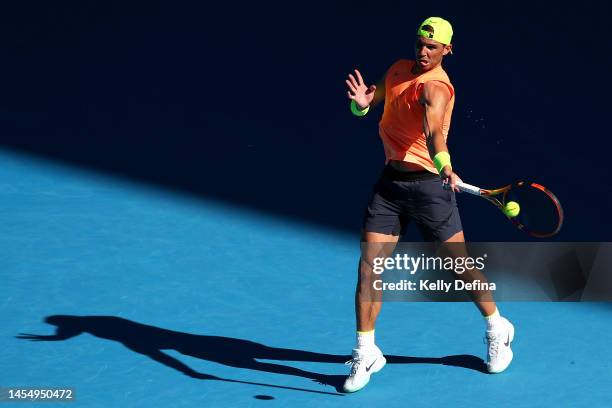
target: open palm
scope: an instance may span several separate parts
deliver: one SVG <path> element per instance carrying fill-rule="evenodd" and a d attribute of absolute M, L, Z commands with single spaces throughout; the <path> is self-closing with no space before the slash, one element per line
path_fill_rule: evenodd
<path fill-rule="evenodd" d="M 370 105 L 374 97 L 376 85 L 366 86 L 360 73 L 356 68 L 355 70 L 355 77 L 351 74 L 348 75 L 348 79 L 345 81 L 349 89 L 347 92 L 349 99 L 354 100 L 359 108 L 363 109 Z"/>

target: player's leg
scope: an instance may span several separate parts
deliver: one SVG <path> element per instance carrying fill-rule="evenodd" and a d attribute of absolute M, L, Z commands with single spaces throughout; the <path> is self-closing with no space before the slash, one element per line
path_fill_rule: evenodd
<path fill-rule="evenodd" d="M 462 257 L 464 258 L 469 256 L 465 243 L 463 230 L 455 233 L 441 244 L 439 251 L 440 256 L 450 256 L 456 258 Z M 496 308 L 496 304 L 493 298 L 493 293 L 489 290 L 468 290 L 469 295 L 483 316 L 489 316 L 494 315 Z M 475 268 L 465 268 L 464 272 L 460 274 L 456 273 L 454 277 L 462 280 L 467 283 L 471 283 L 477 281 L 484 283 L 488 282 L 485 275 L 479 270 Z"/>
<path fill-rule="evenodd" d="M 384 367 L 386 361 L 380 350 L 375 343 L 374 331 L 376 320 L 381 309 L 381 292 L 374 290 L 372 282 L 379 277 L 373 273 L 373 266 L 376 258 L 385 257 L 391 254 L 396 245 L 403 226 L 403 220 L 400 214 L 401 208 L 394 202 L 397 192 L 395 183 L 386 170 L 376 185 L 370 202 L 365 212 L 361 242 L 361 254 L 358 266 L 358 277 L 355 295 L 356 331 L 356 344 L 352 354 L 352 359 L 347 363 L 352 367 L 344 385 L 344 391 L 349 392 L 358 391 L 368 383 L 372 373 L 379 371 Z"/>
<path fill-rule="evenodd" d="M 373 281 L 380 278 L 373 272 L 374 258 L 385 258 L 391 254 L 400 236 L 395 235 L 364 231 L 362 234 L 361 255 L 358 268 L 358 279 L 355 296 L 356 328 L 356 345 L 352 353 L 352 359 L 347 362 L 351 367 L 350 372 L 343 386 L 345 392 L 354 392 L 363 388 L 369 381 L 371 374 L 378 372 L 385 366 L 386 360 L 381 351 L 375 344 L 375 323 L 380 312 L 382 303 L 381 292 L 373 289 Z"/>
<path fill-rule="evenodd" d="M 385 258 L 391 255 L 400 237 L 396 235 L 364 231 L 362 234 L 361 255 L 358 267 L 358 279 L 356 288 L 355 299 L 356 324 L 357 332 L 372 332 L 375 328 L 375 323 L 382 306 L 381 292 L 374 290 L 373 281 L 381 278 L 373 272 L 373 266 L 376 258 Z"/>
<path fill-rule="evenodd" d="M 487 343 L 487 355 L 486 364 L 487 368 L 490 373 L 499 373 L 505 370 L 509 365 L 513 358 L 513 353 L 510 345 L 514 338 L 514 326 L 506 318 L 501 316 L 494 301 L 492 292 L 488 290 L 478 291 L 468 291 L 468 292 L 484 318 L 487 326 L 485 336 Z M 451 256 L 464 258 L 469 256 L 465 243 L 463 230 L 454 234 L 443 242 L 442 247 L 442 251 Z M 467 268 L 462 274 L 455 274 L 456 277 L 466 282 L 471 282 L 477 280 L 481 282 L 487 282 L 485 275 L 479 270 L 475 268 Z"/>
<path fill-rule="evenodd" d="M 438 256 L 466 257 L 469 255 L 465 244 L 465 239 L 454 192 L 442 188 L 439 179 L 421 183 L 419 193 L 422 198 L 413 211 L 415 221 L 425 240 L 440 243 Z M 499 314 L 491 291 L 468 291 L 484 318 L 487 326 L 486 332 L 487 344 L 487 367 L 490 372 L 495 373 L 505 370 L 512 360 L 512 351 L 509 346 L 514 336 L 514 328 L 510 322 Z M 485 276 L 477 268 L 472 268 L 454 276 L 467 282 L 479 280 L 483 283 L 487 281 Z"/>

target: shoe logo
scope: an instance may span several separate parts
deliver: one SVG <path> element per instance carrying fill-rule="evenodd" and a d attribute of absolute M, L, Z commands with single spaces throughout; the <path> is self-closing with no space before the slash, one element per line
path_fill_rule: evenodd
<path fill-rule="evenodd" d="M 366 372 L 369 372 L 374 364 L 375 364 L 378 359 L 375 359 L 372 363 L 372 364 L 366 367 Z"/>
<path fill-rule="evenodd" d="M 507 347 L 508 347 L 510 343 L 510 338 L 509 334 L 508 334 L 506 342 L 503 344 Z"/>

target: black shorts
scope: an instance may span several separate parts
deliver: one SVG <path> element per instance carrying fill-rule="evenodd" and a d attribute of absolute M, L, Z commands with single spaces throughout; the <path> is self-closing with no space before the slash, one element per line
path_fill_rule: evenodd
<path fill-rule="evenodd" d="M 463 231 L 454 192 L 443 189 L 441 180 L 439 176 L 428 171 L 416 172 L 400 172 L 387 165 L 375 186 L 368 206 L 365 212 L 363 225 L 364 231 L 393 235 L 403 235 L 409 222 L 414 221 L 425 241 L 445 241 L 458 232 Z"/>

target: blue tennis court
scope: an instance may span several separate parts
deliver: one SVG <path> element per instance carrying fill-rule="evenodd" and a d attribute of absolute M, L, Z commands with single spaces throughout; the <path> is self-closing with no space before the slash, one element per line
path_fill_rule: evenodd
<path fill-rule="evenodd" d="M 497 376 L 483 373 L 483 321 L 472 303 L 385 303 L 377 328 L 378 343 L 390 362 L 361 392 L 349 395 L 340 392 L 354 338 L 353 292 L 359 247 L 356 235 L 301 223 L 220 201 L 209 201 L 9 151 L 1 152 L 0 182 L 2 239 L 0 307 L 3 322 L 0 384 L 5 387 L 73 387 L 77 406 L 330 406 L 475 406 L 609 407 L 612 353 L 606 343 L 612 334 L 609 303 L 537 303 L 509 302 L 499 306 L 516 325 L 515 360 L 507 371 Z M 34 342 L 57 332 L 61 339 Z"/>
<path fill-rule="evenodd" d="M 12 389 L 73 389 L 75 407 L 564 407 L 612 407 L 612 352 L 610 348 L 612 302 L 501 301 L 500 310 L 516 327 L 513 362 L 503 374 L 485 373 L 485 322 L 472 302 L 385 302 L 376 326 L 376 340 L 389 362 L 361 392 L 341 392 L 355 340 L 354 296 L 363 211 L 387 156 L 379 135 L 382 105 L 360 118 L 350 113 L 345 77 L 358 68 L 368 86 L 380 80 L 395 61 L 415 58 L 415 29 L 428 16 L 441 16 L 453 23 L 452 52 L 443 62 L 457 95 L 448 142 L 454 169 L 465 182 L 490 189 L 527 179 L 549 187 L 563 204 L 566 219 L 560 234 L 543 242 L 587 245 L 610 247 L 608 167 L 606 125 L 609 101 L 610 47 L 610 2 L 489 2 L 470 7 L 455 1 L 420 2 L 345 0 L 291 4 L 284 2 L 179 2 L 164 0 L 69 0 L 61 2 L 34 0 L 6 3 L 0 16 L 0 52 L 3 64 L 0 137 L 0 397 Z M 458 199 L 467 242 L 536 243 L 485 200 L 465 196 Z M 593 294 L 604 286 L 586 276 L 569 274 L 568 299 L 587 283 Z M 548 269 L 589 272 L 576 256 L 568 256 Z M 47 402 L 5 403 L 9 406 L 64 406 Z M 405 241 L 421 239 L 412 225 Z"/>

